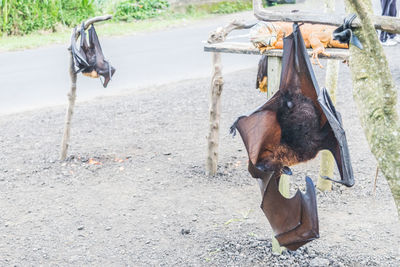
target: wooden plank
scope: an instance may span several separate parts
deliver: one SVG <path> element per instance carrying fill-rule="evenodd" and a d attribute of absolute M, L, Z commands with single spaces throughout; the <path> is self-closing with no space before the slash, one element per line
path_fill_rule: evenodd
<path fill-rule="evenodd" d="M 255 17 L 260 20 L 267 21 L 276 21 L 297 22 L 301 22 L 317 24 L 322 24 L 338 26 L 343 24 L 344 18 L 348 16 L 344 14 L 336 14 L 314 13 L 301 11 L 297 10 L 287 11 L 269 10 L 262 7 L 262 0 L 253 0 L 253 8 Z M 400 19 L 395 17 L 381 16 L 373 16 L 374 25 L 376 29 L 382 30 L 393 33 L 400 33 Z M 361 27 L 360 19 L 356 18 L 351 25 L 353 27 Z"/>
<path fill-rule="evenodd" d="M 250 43 L 238 42 L 221 42 L 223 43 L 207 44 L 204 47 L 204 52 L 212 52 L 231 53 L 242 54 L 267 55 L 273 57 L 282 57 L 283 51 L 282 49 L 278 49 L 268 50 L 262 53 Z M 331 48 L 327 48 L 326 52 L 330 54 L 330 57 L 320 54 L 319 57 L 320 58 L 334 59 L 345 60 L 349 58 L 349 49 Z M 311 58 L 312 49 L 307 49 L 309 55 Z"/>

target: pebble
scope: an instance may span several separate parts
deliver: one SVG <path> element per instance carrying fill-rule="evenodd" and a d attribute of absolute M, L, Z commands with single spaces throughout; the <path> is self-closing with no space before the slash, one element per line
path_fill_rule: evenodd
<path fill-rule="evenodd" d="M 83 230 L 84 228 L 84 226 L 82 225 L 78 227 L 77 230 Z"/>
<path fill-rule="evenodd" d="M 108 226 L 104 229 L 107 231 L 111 230 L 113 228 L 110 226 Z"/>
<path fill-rule="evenodd" d="M 184 235 L 186 235 L 190 233 L 191 232 L 190 229 L 186 229 L 182 228 L 181 230 L 181 234 Z"/>
<path fill-rule="evenodd" d="M 313 259 L 310 262 L 310 267 L 314 267 L 329 266 L 329 260 L 324 258 L 317 257 Z"/>

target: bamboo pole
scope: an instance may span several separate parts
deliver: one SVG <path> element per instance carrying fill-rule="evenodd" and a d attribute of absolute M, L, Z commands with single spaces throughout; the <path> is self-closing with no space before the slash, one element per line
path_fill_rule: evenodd
<path fill-rule="evenodd" d="M 67 155 L 71 130 L 71 124 L 72 116 L 74 112 L 74 108 L 76 99 L 77 81 L 77 75 L 75 71 L 73 53 L 72 55 L 71 47 L 69 47 L 70 60 L 69 65 L 69 72 L 71 83 L 70 91 L 68 94 L 68 106 L 65 118 L 65 123 L 61 146 L 60 160 L 65 160 Z M 103 15 L 105 16 L 100 16 L 89 19 L 85 22 L 85 30 L 93 23 L 111 19 L 113 17 L 110 15 Z M 74 30 L 72 31 L 72 35 L 75 36 L 76 41 L 79 37 L 81 32 Z"/>
<path fill-rule="evenodd" d="M 330 151 L 325 150 L 321 152 L 320 169 L 319 176 L 317 182 L 317 188 L 322 191 L 332 191 L 332 181 L 322 178 L 327 177 L 333 178 L 334 166 L 334 158 Z M 338 79 L 339 67 L 339 60 L 328 60 L 325 80 L 325 84 L 329 92 L 333 104 L 336 104 L 336 92 Z M 333 13 L 335 9 L 335 0 L 325 0 L 325 12 L 329 13 Z"/>

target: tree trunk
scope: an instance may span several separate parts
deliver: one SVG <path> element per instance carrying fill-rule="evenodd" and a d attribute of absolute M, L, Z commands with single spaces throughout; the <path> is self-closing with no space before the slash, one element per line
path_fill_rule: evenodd
<path fill-rule="evenodd" d="M 354 32 L 356 33 L 365 48 L 361 50 L 353 46 L 350 46 L 350 67 L 352 75 L 353 85 L 353 96 L 358 107 L 358 111 L 362 126 L 372 152 L 378 161 L 379 167 L 386 178 L 391 189 L 398 210 L 400 213 L 400 125 L 398 115 L 396 109 L 397 95 L 395 86 L 384 51 L 380 43 L 371 19 L 372 11 L 371 1 L 345 0 L 346 7 L 350 12 L 356 12 L 363 26 Z"/>

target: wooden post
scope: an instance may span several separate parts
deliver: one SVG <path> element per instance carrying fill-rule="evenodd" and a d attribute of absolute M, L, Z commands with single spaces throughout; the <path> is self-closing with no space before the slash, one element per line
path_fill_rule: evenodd
<path fill-rule="evenodd" d="M 208 145 L 208 151 L 206 161 L 206 171 L 207 175 L 215 175 L 217 171 L 218 161 L 219 132 L 220 115 L 221 111 L 220 103 L 220 99 L 223 87 L 223 79 L 221 70 L 222 68 L 221 57 L 220 53 L 213 53 L 213 72 L 211 86 L 209 112 L 209 132 L 207 137 Z M 255 24 L 246 24 L 240 21 L 234 20 L 225 27 L 221 27 L 211 33 L 208 39 L 208 44 L 220 43 L 225 41 L 227 36 L 232 30 L 239 29 L 248 29 Z"/>
<path fill-rule="evenodd" d="M 267 75 L 268 77 L 267 84 L 268 82 L 267 89 L 268 87 L 267 96 L 268 99 L 272 97 L 278 90 L 280 85 L 280 80 L 282 65 L 282 58 L 280 57 L 268 57 L 268 66 Z"/>
<path fill-rule="evenodd" d="M 217 172 L 218 156 L 219 134 L 219 129 L 221 106 L 221 95 L 223 87 L 223 79 L 221 69 L 222 69 L 221 62 L 221 53 L 212 53 L 213 61 L 213 73 L 212 77 L 211 86 L 209 112 L 210 119 L 209 122 L 209 134 L 207 138 L 208 142 L 208 151 L 206 163 L 206 169 L 208 175 L 213 175 Z"/>
<path fill-rule="evenodd" d="M 280 79 L 282 67 L 282 57 L 268 57 L 268 70 L 267 74 L 268 80 L 268 84 L 267 99 L 271 98 L 279 89 L 280 83 Z M 291 193 L 289 191 L 290 187 L 290 177 L 286 175 L 281 175 L 279 183 L 279 191 L 284 197 L 289 198 Z M 272 240 L 272 252 L 280 254 L 286 249 L 280 246 L 279 243 L 273 235 Z"/>
<path fill-rule="evenodd" d="M 60 161 L 61 160 L 65 160 L 66 158 L 68 148 L 68 144 L 70 136 L 71 120 L 72 117 L 75 104 L 76 96 L 76 89 L 77 75 L 75 72 L 74 63 L 74 59 L 71 50 L 70 51 L 70 66 L 69 71 L 71 83 L 71 89 L 68 95 L 69 103 L 67 110 L 65 122 L 64 132 L 62 140 Z"/>
<path fill-rule="evenodd" d="M 325 151 L 321 151 L 320 169 L 319 176 L 317 182 L 317 188 L 322 191 L 332 191 L 332 181 L 322 178 L 324 176 L 328 177 L 333 178 L 334 164 L 334 159 L 332 155 L 329 151 L 323 150 Z M 339 67 L 339 60 L 328 60 L 325 81 L 325 85 L 328 90 L 333 103 L 336 104 L 336 92 L 338 79 Z M 332 13 L 335 9 L 335 0 L 325 0 L 325 12 Z"/>
<path fill-rule="evenodd" d="M 72 117 L 74 110 L 75 102 L 76 98 L 77 80 L 77 74 L 75 73 L 74 60 L 72 52 L 69 46 L 70 57 L 69 68 L 69 72 L 71 83 L 71 87 L 70 91 L 68 95 L 68 99 L 69 101 L 65 119 L 64 133 L 63 134 L 61 147 L 60 160 L 65 160 L 66 158 L 69 144 L 71 124 Z M 105 15 L 103 16 L 95 17 L 87 20 L 85 23 L 85 30 L 92 24 L 96 22 L 112 19 L 112 15 Z M 79 39 L 80 32 L 75 29 L 72 32 L 72 36 L 75 36 L 75 40 Z"/>

